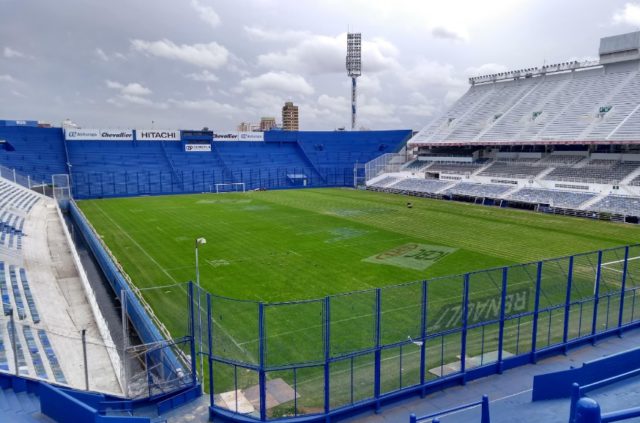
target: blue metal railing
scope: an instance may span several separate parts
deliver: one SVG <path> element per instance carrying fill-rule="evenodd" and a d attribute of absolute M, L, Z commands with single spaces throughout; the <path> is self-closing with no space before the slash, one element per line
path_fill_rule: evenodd
<path fill-rule="evenodd" d="M 574 421 L 576 414 L 577 405 L 582 396 L 586 393 L 631 377 L 640 375 L 640 368 L 620 374 L 585 385 L 581 386 L 577 383 L 572 384 L 570 408 L 570 422 Z"/>
<path fill-rule="evenodd" d="M 489 400 L 487 395 L 483 395 L 482 399 L 479 401 L 467 404 L 423 416 L 419 417 L 412 413 L 409 420 L 410 423 L 416 423 L 425 422 L 429 419 L 432 419 L 432 423 L 440 423 L 438 417 L 467 409 L 470 409 L 481 405 L 481 423 L 490 423 L 490 417 Z"/>
<path fill-rule="evenodd" d="M 602 414 L 599 404 L 591 398 L 586 397 L 580 399 L 577 403 L 574 423 L 606 423 L 626 420 L 638 417 L 640 417 L 640 407 L 635 407 Z"/>

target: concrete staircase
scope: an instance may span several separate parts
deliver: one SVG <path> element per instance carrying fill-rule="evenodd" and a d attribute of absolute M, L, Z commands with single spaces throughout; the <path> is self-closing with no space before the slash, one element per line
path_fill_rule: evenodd
<path fill-rule="evenodd" d="M 45 422 L 53 422 L 55 421 L 40 413 L 40 402 L 37 396 L 33 394 L 25 392 L 16 392 L 11 389 L 0 389 L 0 422 L 24 423 Z"/>

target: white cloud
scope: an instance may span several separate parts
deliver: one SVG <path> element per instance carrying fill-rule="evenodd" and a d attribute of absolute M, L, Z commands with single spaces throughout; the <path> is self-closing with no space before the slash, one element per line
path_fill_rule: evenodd
<path fill-rule="evenodd" d="M 314 88 L 301 75 L 293 74 L 286 72 L 268 72 L 256 77 L 245 78 L 240 83 L 241 90 L 256 91 L 275 91 L 281 93 L 286 93 L 302 95 L 309 95 L 314 93 Z"/>
<path fill-rule="evenodd" d="M 125 85 L 121 83 L 109 80 L 107 79 L 106 84 L 108 88 L 120 90 L 121 95 L 144 96 L 151 94 L 152 92 L 151 90 L 136 82 Z"/>
<path fill-rule="evenodd" d="M 476 67 L 470 67 L 465 70 L 466 76 L 470 77 L 494 74 L 508 71 L 509 70 L 505 65 L 493 63 L 486 63 Z"/>
<path fill-rule="evenodd" d="M 227 49 L 215 42 L 204 44 L 184 44 L 178 45 L 167 39 L 153 42 L 137 39 L 131 41 L 131 45 L 134 50 L 142 52 L 149 55 L 167 59 L 180 61 L 194 65 L 199 67 L 215 69 L 220 67 L 227 63 L 229 57 L 229 53 Z"/>
<path fill-rule="evenodd" d="M 96 48 L 94 52 L 97 57 L 101 60 L 106 62 L 109 61 L 109 57 L 107 55 L 102 49 L 98 48 Z"/>
<path fill-rule="evenodd" d="M 17 50 L 15 50 L 9 47 L 4 47 L 3 52 L 3 56 L 10 59 L 13 58 L 27 58 L 27 56 L 23 53 Z"/>
<path fill-rule="evenodd" d="M 345 57 L 346 35 L 344 33 L 334 37 L 323 35 L 307 34 L 293 46 L 283 51 L 272 52 L 264 54 L 258 56 L 258 64 L 266 68 L 300 72 L 308 72 L 313 74 L 340 73 L 345 73 Z M 397 58 L 398 50 L 393 44 L 386 40 L 378 37 L 362 41 L 362 53 L 363 71 L 373 73 L 388 70 L 398 66 Z"/>
<path fill-rule="evenodd" d="M 466 41 L 469 37 L 466 31 L 461 29 L 456 29 L 448 27 L 438 26 L 432 28 L 431 33 L 435 38 L 446 39 L 457 41 Z"/>
<path fill-rule="evenodd" d="M 338 114 L 344 115 L 346 117 L 348 112 L 350 114 L 350 99 L 343 96 L 331 96 L 323 94 L 318 97 L 317 105 L 329 110 Z"/>
<path fill-rule="evenodd" d="M 186 77 L 195 81 L 202 82 L 215 82 L 219 80 L 219 78 L 214 74 L 205 69 L 201 72 L 197 73 L 192 73 L 185 75 Z"/>
<path fill-rule="evenodd" d="M 12 75 L 4 74 L 0 74 L 0 82 L 3 82 L 12 83 L 16 82 L 16 79 L 11 76 Z"/>
<path fill-rule="evenodd" d="M 118 90 L 118 95 L 107 100 L 110 103 L 120 107 L 124 107 L 127 104 L 141 105 L 161 109 L 165 109 L 168 107 L 166 103 L 162 102 L 155 102 L 147 97 L 153 92 L 150 89 L 136 82 L 132 83 L 124 84 L 114 81 L 108 80 L 104 82 L 108 88 Z"/>
<path fill-rule="evenodd" d="M 399 111 L 405 114 L 422 117 L 429 117 L 433 115 L 437 111 L 437 107 L 432 100 L 428 98 L 424 95 L 420 93 L 414 92 L 407 97 L 407 102 L 398 107 Z"/>
<path fill-rule="evenodd" d="M 252 40 L 259 41 L 273 42 L 290 41 L 296 41 L 309 36 L 311 34 L 307 31 L 285 30 L 271 30 L 258 27 L 244 26 L 244 30 Z"/>
<path fill-rule="evenodd" d="M 190 4 L 193 9 L 197 12 L 201 20 L 202 20 L 210 25 L 213 28 L 217 27 L 220 23 L 220 17 L 212 7 L 203 4 L 198 0 L 192 0 Z"/>
<path fill-rule="evenodd" d="M 184 109 L 189 110 L 202 111 L 213 114 L 221 113 L 222 114 L 229 114 L 239 112 L 238 108 L 227 103 L 221 103 L 211 99 L 195 100 L 180 100 L 170 99 L 168 102 L 172 105 Z"/>
<path fill-rule="evenodd" d="M 412 67 L 408 68 L 405 72 L 399 73 L 399 80 L 408 88 L 423 88 L 431 86 L 435 86 L 439 88 L 444 88 L 466 86 L 465 80 L 457 77 L 453 66 L 449 64 L 442 64 L 438 62 L 422 59 Z"/>
<path fill-rule="evenodd" d="M 613 16 L 613 22 L 616 24 L 626 24 L 636 26 L 640 26 L 640 4 L 632 3 L 626 3 L 623 8 L 616 11 Z"/>

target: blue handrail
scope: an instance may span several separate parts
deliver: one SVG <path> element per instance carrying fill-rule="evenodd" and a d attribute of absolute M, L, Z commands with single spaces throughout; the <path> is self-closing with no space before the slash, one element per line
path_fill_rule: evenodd
<path fill-rule="evenodd" d="M 638 417 L 640 417 L 640 407 L 636 407 L 632 408 L 615 411 L 610 413 L 602 414 L 599 404 L 591 398 L 586 397 L 580 399 L 577 403 L 574 423 L 604 423 L 620 421 Z"/>
<path fill-rule="evenodd" d="M 576 414 L 577 405 L 582 396 L 586 393 L 613 383 L 615 383 L 630 377 L 640 375 L 640 368 L 627 372 L 581 386 L 577 383 L 572 384 L 571 392 L 570 413 L 570 422 L 574 421 Z"/>
<path fill-rule="evenodd" d="M 481 423 L 490 423 L 489 400 L 487 395 L 483 395 L 481 400 L 479 401 L 455 407 L 445 410 L 419 417 L 417 417 L 414 412 L 410 416 L 409 423 L 416 423 L 423 422 L 428 419 L 433 419 L 431 423 L 439 423 L 439 419 L 437 417 L 452 413 L 458 411 L 475 407 L 481 405 Z"/>

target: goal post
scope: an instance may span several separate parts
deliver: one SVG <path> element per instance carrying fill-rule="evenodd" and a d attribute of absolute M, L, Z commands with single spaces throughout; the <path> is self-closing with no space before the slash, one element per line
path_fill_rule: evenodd
<path fill-rule="evenodd" d="M 213 193 L 240 192 L 245 192 L 245 182 L 239 182 L 237 183 L 219 183 L 212 185 L 210 191 Z"/>

